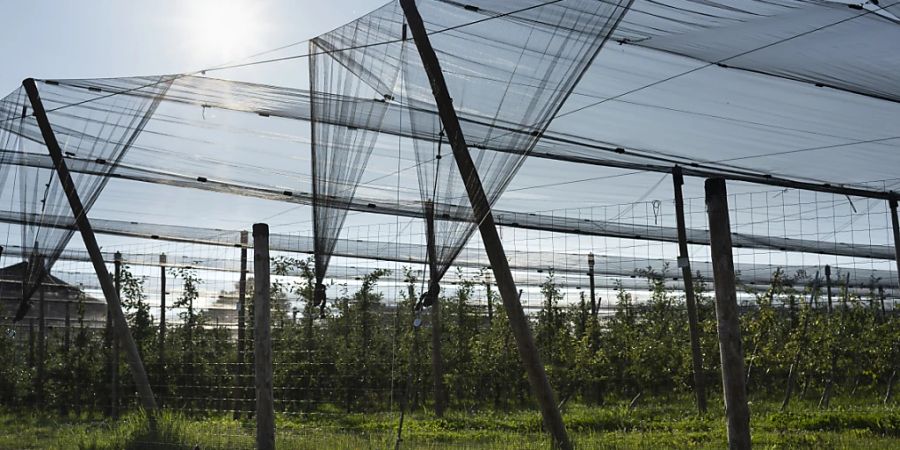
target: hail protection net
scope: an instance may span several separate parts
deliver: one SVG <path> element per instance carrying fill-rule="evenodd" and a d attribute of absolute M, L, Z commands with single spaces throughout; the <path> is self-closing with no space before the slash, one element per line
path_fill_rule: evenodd
<path fill-rule="evenodd" d="M 75 188 L 87 213 L 97 199 L 121 160 L 149 120 L 170 83 L 172 77 L 149 77 L 137 88 L 150 94 L 143 96 L 118 95 L 95 88 L 72 89 L 51 81 L 38 84 L 38 89 L 51 127 L 65 157 L 93 161 L 94 169 L 90 174 L 75 172 L 71 174 Z M 69 242 L 75 231 L 75 221 L 66 195 L 53 167 L 43 167 L 3 164 L 1 177 L 7 195 L 18 196 L 20 218 L 21 242 L 27 250 L 23 256 L 27 263 L 23 280 L 23 301 L 15 316 L 18 321 L 27 312 L 29 300 Z M 14 134 L 13 142 L 3 142 L 24 155 L 48 155 L 32 105 L 20 88 L 4 102 L 4 120 L 1 125 L 5 134 Z"/>
<path fill-rule="evenodd" d="M 346 217 L 345 199 L 352 199 L 360 182 L 377 139 L 386 110 L 386 102 L 391 100 L 399 68 L 396 45 L 371 45 L 391 40 L 397 34 L 402 22 L 398 20 L 398 4 L 391 3 L 357 20 L 312 40 L 309 46 L 311 56 L 309 60 L 311 109 L 313 206 L 315 243 L 316 302 L 324 305 L 324 279 L 330 258 Z M 345 126 L 349 118 L 362 119 L 362 127 Z"/>
<path fill-rule="evenodd" d="M 495 203 L 620 20 L 630 2 L 567 1 L 563 2 L 530 1 L 525 2 L 480 1 L 465 5 L 454 2 L 420 2 L 419 8 L 431 41 L 441 65 L 454 108 L 465 119 L 461 124 L 478 175 L 462 177 L 442 131 L 428 76 L 415 48 L 403 52 L 402 102 L 408 108 L 412 135 L 439 136 L 438 141 L 414 139 L 419 187 L 423 206 L 433 210 L 435 251 L 432 263 L 432 284 L 437 283 L 446 272 L 482 219 L 474 216 L 465 188 L 478 176 L 490 204 Z M 446 219 L 464 216 L 464 221 Z"/>

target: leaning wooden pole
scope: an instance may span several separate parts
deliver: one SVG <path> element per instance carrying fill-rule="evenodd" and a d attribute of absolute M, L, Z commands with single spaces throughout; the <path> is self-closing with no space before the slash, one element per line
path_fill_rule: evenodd
<path fill-rule="evenodd" d="M 54 165 L 56 173 L 69 202 L 76 225 L 81 235 L 102 289 L 105 298 L 112 311 L 114 324 L 113 330 L 117 338 L 124 346 L 128 363 L 144 409 L 152 414 L 157 408 L 156 403 L 139 351 L 130 331 L 113 283 L 80 198 L 63 156 L 62 151 L 53 131 L 40 97 L 34 80 L 29 78 L 23 81 L 23 85 L 28 95 L 44 141 Z"/>
<path fill-rule="evenodd" d="M 750 416 L 745 387 L 743 354 L 736 292 L 731 235 L 725 180 L 720 177 L 706 180 L 705 186 L 707 211 L 709 223 L 710 245 L 716 296 L 716 309 L 724 398 L 726 413 L 729 448 L 735 450 L 751 449 L 750 424 Z"/>
<path fill-rule="evenodd" d="M 518 297 L 518 293 L 495 223 L 481 180 L 470 154 L 437 58 L 414 0 L 399 0 L 429 79 L 440 117 L 453 151 L 454 157 L 465 185 L 470 202 L 479 225 L 479 229 L 513 333 L 516 339 L 518 350 L 541 411 L 545 428 L 550 432 L 556 446 L 567 450 L 572 448 L 553 392 L 541 361 L 527 320 Z"/>
<path fill-rule="evenodd" d="M 682 269 L 682 274 L 688 318 L 695 396 L 699 413 L 704 414 L 707 410 L 707 404 L 700 339 L 700 331 L 698 321 L 698 315 L 695 298 L 691 267 L 689 258 L 684 211 L 684 204 L 682 188 L 684 182 L 680 166 L 675 166 L 672 172 L 676 212 L 677 234 L 679 247 L 678 266 Z"/>
<path fill-rule="evenodd" d="M 275 427 L 273 385 L 273 372 L 270 327 L 270 292 L 269 229 L 267 224 L 253 224 L 254 263 L 254 323 L 256 408 L 256 442 L 258 450 L 275 450 Z"/>

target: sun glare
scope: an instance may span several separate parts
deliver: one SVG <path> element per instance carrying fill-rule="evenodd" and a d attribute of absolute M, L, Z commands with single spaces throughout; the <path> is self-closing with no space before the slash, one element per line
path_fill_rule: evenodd
<path fill-rule="evenodd" d="M 262 45 L 260 20 L 256 2 L 236 0 L 223 1 L 207 0 L 194 0 L 183 3 L 187 8 L 184 18 L 187 20 L 190 48 L 198 57 L 224 60 L 244 56 L 258 50 Z"/>

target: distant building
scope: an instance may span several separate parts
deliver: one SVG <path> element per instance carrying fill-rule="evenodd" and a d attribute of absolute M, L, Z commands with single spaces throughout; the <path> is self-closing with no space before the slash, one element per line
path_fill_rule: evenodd
<path fill-rule="evenodd" d="M 66 315 L 66 305 L 69 304 L 69 312 L 73 327 L 78 319 L 78 302 L 81 295 L 84 306 L 84 321 L 90 326 L 100 326 L 105 322 L 107 307 L 105 301 L 84 294 L 81 288 L 71 285 L 49 273 L 42 284 L 43 294 L 45 305 L 45 319 L 48 326 L 52 327 L 63 326 Z M 18 309 L 23 295 L 22 283 L 27 273 L 28 262 L 21 262 L 0 269 L 0 318 L 11 320 Z M 38 306 L 41 294 L 40 288 L 31 298 L 31 307 L 23 320 L 27 324 L 30 319 L 37 319 L 39 313 Z"/>

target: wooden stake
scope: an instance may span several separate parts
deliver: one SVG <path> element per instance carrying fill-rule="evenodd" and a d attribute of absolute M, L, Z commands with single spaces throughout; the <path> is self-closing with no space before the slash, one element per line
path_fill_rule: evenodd
<path fill-rule="evenodd" d="M 113 320 L 122 326 L 114 327 L 117 338 L 124 344 L 128 361 L 143 407 L 152 417 L 157 408 L 156 403 L 140 354 L 131 334 L 123 311 L 88 218 L 80 199 L 73 179 L 70 174 L 61 149 L 48 119 L 34 80 L 29 78 L 23 81 L 23 85 L 28 95 L 43 138 L 55 167 L 57 176 L 70 204 L 75 222 L 81 234 L 106 300 L 113 313 Z"/>
<path fill-rule="evenodd" d="M 829 314 L 833 312 L 832 293 L 831 268 L 830 265 L 825 265 L 825 272 L 827 295 L 827 305 Z"/>
<path fill-rule="evenodd" d="M 720 178 L 713 178 L 706 181 L 705 186 L 708 216 L 716 298 L 717 327 L 719 340 L 724 399 L 726 410 L 729 448 L 733 450 L 749 450 L 751 446 L 750 425 L 750 414 L 747 401 L 743 362 L 743 353 L 737 303 L 730 227 L 725 180 Z"/>
<path fill-rule="evenodd" d="M 595 257 L 592 252 L 588 254 L 588 270 L 590 293 L 590 301 L 591 315 L 593 319 L 596 319 L 598 315 L 598 305 L 596 300 L 595 281 Z"/>
<path fill-rule="evenodd" d="M 430 278 L 429 295 L 433 295 L 433 302 L 431 306 L 432 330 L 432 374 L 435 415 L 443 418 L 445 407 L 446 393 L 444 388 L 443 377 L 442 336 L 441 305 L 439 291 L 437 284 L 438 272 L 437 268 L 434 220 L 434 207 L 432 202 L 427 201 L 425 205 L 427 251 L 430 271 Z"/>
<path fill-rule="evenodd" d="M 164 253 L 159 255 L 160 275 L 160 317 L 158 338 L 158 368 L 160 391 L 161 398 L 160 402 L 161 406 L 166 393 L 167 380 L 166 371 L 166 313 L 167 309 L 166 300 L 166 294 L 167 284 L 166 277 L 167 257 Z"/>
<path fill-rule="evenodd" d="M 256 442 L 258 450 L 275 450 L 275 428 L 273 382 L 273 373 L 270 326 L 270 288 L 269 229 L 267 224 L 253 224 L 254 262 L 254 316 L 255 324 L 254 329 L 255 353 L 256 423 Z"/>
<path fill-rule="evenodd" d="M 111 394 L 111 412 L 113 419 L 118 419 L 119 415 L 118 405 L 119 403 L 118 395 L 119 387 L 119 367 L 120 357 L 118 340 L 112 339 L 111 376 L 110 384 Z M 114 255 L 114 283 L 117 295 L 121 300 L 121 275 L 122 257 L 121 253 L 117 251 Z M 117 326 L 113 323 L 113 327 Z"/>
<path fill-rule="evenodd" d="M 889 201 L 889 205 L 891 213 L 892 226 L 893 232 L 893 237 L 895 249 L 895 262 L 897 266 L 897 276 L 900 277 L 900 223 L 897 212 L 898 206 L 897 198 L 891 198 Z"/>
<path fill-rule="evenodd" d="M 429 79 L 440 117 L 453 151 L 454 157 L 465 185 L 476 220 L 480 219 L 479 229 L 509 320 L 530 384 L 541 408 L 544 425 L 551 435 L 556 446 L 565 450 L 572 449 L 556 400 L 538 353 L 528 322 L 518 298 L 517 291 L 483 186 L 469 151 L 437 58 L 414 0 L 401 0 L 400 3 Z"/>
<path fill-rule="evenodd" d="M 246 396 L 244 383 L 249 377 L 245 368 L 246 360 L 246 313 L 247 255 L 248 231 L 241 231 L 240 238 L 241 245 L 240 256 L 240 270 L 238 288 L 238 330 L 237 361 L 238 365 L 235 376 L 235 403 L 233 415 L 233 419 L 240 419 L 241 410 L 245 407 L 245 402 Z"/>
<path fill-rule="evenodd" d="M 703 415 L 707 410 L 707 405 L 700 338 L 700 333 L 696 303 L 694 293 L 694 289 L 687 242 L 683 195 L 682 190 L 683 178 L 680 166 L 675 166 L 672 172 L 675 200 L 677 229 L 679 248 L 678 266 L 681 268 L 684 285 L 685 298 L 688 317 L 694 388 L 698 411 Z"/>

